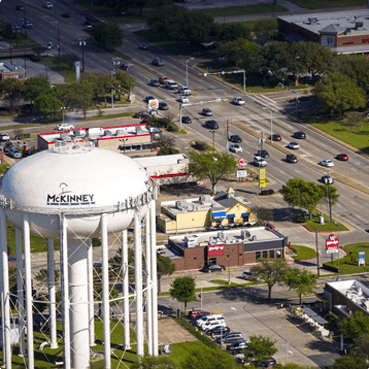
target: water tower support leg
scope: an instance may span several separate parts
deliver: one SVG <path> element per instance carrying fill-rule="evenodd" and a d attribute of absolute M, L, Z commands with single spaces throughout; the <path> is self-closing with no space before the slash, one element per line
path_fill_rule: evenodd
<path fill-rule="evenodd" d="M 56 298 L 55 275 L 55 271 L 54 248 L 54 242 L 52 238 L 47 238 L 47 253 L 48 275 L 48 282 L 49 300 L 50 302 L 49 307 L 50 321 L 49 319 L 50 339 L 50 348 L 58 348 L 57 340 L 56 317 Z"/>
<path fill-rule="evenodd" d="M 153 331 L 152 335 L 153 355 L 158 357 L 158 312 L 157 289 L 157 272 L 156 274 L 157 266 L 156 239 L 156 212 L 155 201 L 151 201 L 149 205 L 150 210 L 150 224 L 151 230 L 150 234 L 151 238 L 151 258 L 152 282 L 152 323 Z"/>
<path fill-rule="evenodd" d="M 141 232 L 141 221 L 139 217 L 138 210 L 135 211 L 134 224 L 135 248 L 135 279 L 136 301 L 136 327 L 137 349 L 137 355 L 142 356 L 144 355 L 144 341 L 143 314 L 143 308 L 142 285 L 142 255 Z"/>
<path fill-rule="evenodd" d="M 11 369 L 11 352 L 10 329 L 10 313 L 9 290 L 8 260 L 7 249 L 7 243 L 6 220 L 6 216 L 2 208 L 0 211 L 0 232 L 1 236 L 0 245 L 1 254 L 2 286 L 2 307 L 2 315 L 4 316 L 3 325 L 3 336 L 5 345 L 5 353 L 3 347 L 3 351 L 5 355 L 5 365 L 7 369 Z"/>
<path fill-rule="evenodd" d="M 105 367 L 107 369 L 111 369 L 111 364 L 110 325 L 109 300 L 109 285 L 108 246 L 107 223 L 106 214 L 102 214 L 101 219 L 101 232 L 102 254 L 102 266 L 103 296 L 102 304 L 103 314 L 104 336 Z"/>
<path fill-rule="evenodd" d="M 17 303 L 18 307 L 19 327 L 19 356 L 21 357 L 25 356 L 26 352 L 25 345 L 25 319 L 24 296 L 23 268 L 22 257 L 22 241 L 21 232 L 17 227 L 15 230 L 16 249 L 17 269 L 17 296 L 18 300 Z"/>
<path fill-rule="evenodd" d="M 146 283 L 147 287 L 146 294 L 146 308 L 147 330 L 147 340 L 148 354 L 153 356 L 152 335 L 152 279 L 151 266 L 152 268 L 151 261 L 151 240 L 150 233 L 151 229 L 150 224 L 150 211 L 148 210 L 145 216 L 145 231 L 146 235 L 145 240 L 146 272 Z"/>
<path fill-rule="evenodd" d="M 124 328 L 124 349 L 127 350 L 131 348 L 130 343 L 130 329 L 129 294 L 129 280 L 128 257 L 128 243 L 127 230 L 122 231 L 122 264 L 123 296 L 123 304 L 124 322 L 123 320 Z"/>
<path fill-rule="evenodd" d="M 87 264 L 88 272 L 87 270 L 88 276 L 88 290 L 89 312 L 89 328 L 90 342 L 90 346 L 94 346 L 96 345 L 95 340 L 95 329 L 94 322 L 95 312 L 93 283 L 93 252 L 92 239 L 88 239 L 88 245 L 87 256 L 88 260 Z"/>
<path fill-rule="evenodd" d="M 24 251 L 25 273 L 26 295 L 26 304 L 27 326 L 27 342 L 28 364 L 28 369 L 34 369 L 34 353 L 33 330 L 33 314 L 32 307 L 33 303 L 32 296 L 32 287 L 31 264 L 30 241 L 30 230 L 28 214 L 23 214 L 23 233 Z"/>

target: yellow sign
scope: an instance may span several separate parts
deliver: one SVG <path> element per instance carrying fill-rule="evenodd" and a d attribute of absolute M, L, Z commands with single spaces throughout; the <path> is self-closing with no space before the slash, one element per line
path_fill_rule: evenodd
<path fill-rule="evenodd" d="M 266 185 L 265 181 L 260 181 L 259 187 L 261 188 L 265 188 L 266 186 Z"/>
<path fill-rule="evenodd" d="M 266 177 L 265 170 L 265 169 L 259 169 L 259 179 L 264 179 L 264 181 Z"/>

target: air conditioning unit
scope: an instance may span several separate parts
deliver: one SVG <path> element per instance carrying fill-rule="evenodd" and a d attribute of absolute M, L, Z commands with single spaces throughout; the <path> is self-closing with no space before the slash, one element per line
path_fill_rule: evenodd
<path fill-rule="evenodd" d="M 224 232 L 218 232 L 218 236 L 219 240 L 224 241 L 225 240 L 225 236 Z"/>
<path fill-rule="evenodd" d="M 248 238 L 252 237 L 251 236 L 250 232 L 247 230 L 242 230 L 241 233 L 241 235 L 243 239 Z"/>
<path fill-rule="evenodd" d="M 251 241 L 256 241 L 257 240 L 257 236 L 255 234 L 253 237 L 252 235 Z"/>

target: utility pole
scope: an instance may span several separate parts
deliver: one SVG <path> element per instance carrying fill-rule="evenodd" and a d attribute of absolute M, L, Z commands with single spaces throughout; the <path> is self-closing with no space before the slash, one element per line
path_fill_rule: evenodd
<path fill-rule="evenodd" d="M 316 247 L 317 263 L 317 275 L 320 276 L 320 268 L 319 255 L 318 238 L 318 233 L 316 229 L 315 231 Z"/>

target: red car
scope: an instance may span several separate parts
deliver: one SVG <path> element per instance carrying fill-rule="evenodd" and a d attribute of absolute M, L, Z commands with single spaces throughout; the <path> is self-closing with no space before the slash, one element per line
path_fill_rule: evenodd
<path fill-rule="evenodd" d="M 277 134 L 273 134 L 271 137 L 272 140 L 275 141 L 281 141 L 282 139 L 281 135 Z"/>
<path fill-rule="evenodd" d="M 349 158 L 346 154 L 342 153 L 340 154 L 338 154 L 336 158 L 339 160 L 344 161 L 348 161 L 349 159 Z"/>
<path fill-rule="evenodd" d="M 202 315 L 210 315 L 210 312 L 208 312 L 200 310 L 195 310 L 191 311 L 189 315 L 190 315 L 190 318 L 196 318 L 201 316 Z"/>

